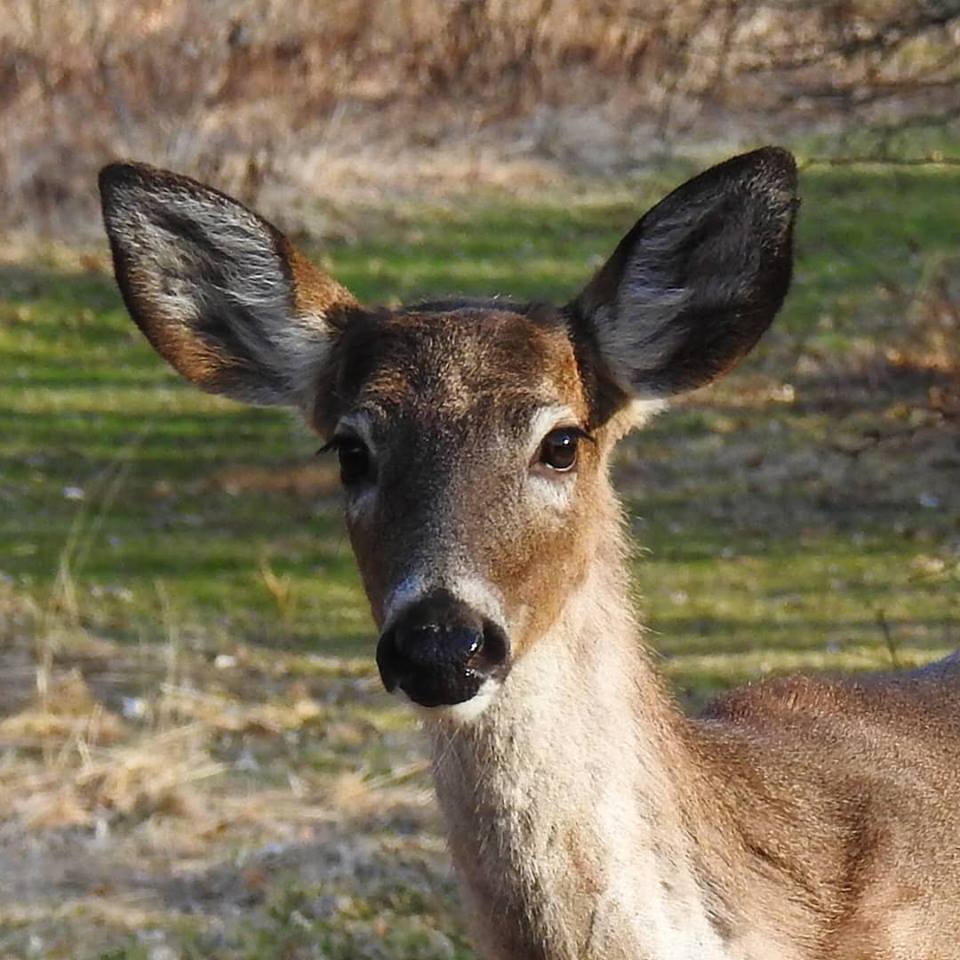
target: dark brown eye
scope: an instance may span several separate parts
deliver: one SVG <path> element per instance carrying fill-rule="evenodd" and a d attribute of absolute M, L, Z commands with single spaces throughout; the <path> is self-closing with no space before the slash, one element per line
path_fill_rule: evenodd
<path fill-rule="evenodd" d="M 340 475 L 342 483 L 348 486 L 359 482 L 369 477 L 371 464 L 369 452 L 363 441 L 353 437 L 347 437 L 337 441 L 337 450 L 340 468 Z"/>
<path fill-rule="evenodd" d="M 319 450 L 318 455 L 336 449 L 339 461 L 341 481 L 346 487 L 370 478 L 372 474 L 372 463 L 369 451 L 365 443 L 357 437 L 352 435 L 336 436 Z"/>
<path fill-rule="evenodd" d="M 578 445 L 582 435 L 581 431 L 574 428 L 560 428 L 550 432 L 544 439 L 541 444 L 538 455 L 538 462 L 555 471 L 562 472 L 568 471 L 573 468 L 577 459 Z"/>

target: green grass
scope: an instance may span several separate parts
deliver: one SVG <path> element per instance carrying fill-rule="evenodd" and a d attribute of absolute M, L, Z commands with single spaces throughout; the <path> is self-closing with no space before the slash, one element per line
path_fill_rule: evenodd
<path fill-rule="evenodd" d="M 54 657 L 81 665 L 110 708 L 124 695 L 157 690 L 167 654 L 124 667 L 125 651 L 177 650 L 198 689 L 250 701 L 284 701 L 290 684 L 307 687 L 324 712 L 309 731 L 275 734 L 212 732 L 210 755 L 230 769 L 209 788 L 225 796 L 285 788 L 292 775 L 321 794 L 343 776 L 356 776 L 373 791 L 410 777 L 422 791 L 425 774 L 405 772 L 418 751 L 407 713 L 376 690 L 371 660 L 375 638 L 339 515 L 339 497 L 333 465 L 313 457 L 317 442 L 286 413 L 238 407 L 185 386 L 149 348 L 121 307 L 102 249 L 86 256 L 52 249 L 0 265 L 0 572 L 0 640 L 43 635 L 45 618 L 111 643 L 102 668 L 57 644 Z M 669 677 L 690 706 L 735 682 L 783 670 L 856 670 L 919 663 L 960 645 L 960 453 L 955 425 L 931 410 L 932 391 L 954 387 L 958 371 L 928 362 L 931 278 L 941 264 L 960 263 L 960 169 L 866 167 L 805 169 L 794 288 L 780 317 L 751 359 L 722 384 L 689 398 L 624 443 L 615 471 L 635 532 L 638 599 Z M 311 957 L 469 958 L 434 825 L 413 802 L 389 800 L 389 812 L 347 817 L 350 836 L 370 838 L 373 860 L 317 877 L 305 867 L 269 868 L 263 894 L 222 907 L 221 876 L 236 877 L 244 843 L 267 842 L 275 825 L 227 829 L 206 851 L 168 854 L 122 817 L 111 821 L 116 844 L 152 851 L 156 873 L 212 862 L 208 910 L 124 925 L 83 904 L 39 921 L 0 918 L 0 955 L 39 938 L 49 956 L 73 956 L 74 943 L 108 943 L 116 960 L 153 956 L 157 943 L 175 945 L 177 955 L 241 960 Z M 560 300 L 570 298 L 643 209 L 693 169 L 677 167 L 625 186 L 588 185 L 571 194 L 523 203 L 498 196 L 374 212 L 360 240 L 310 251 L 363 300 L 387 304 L 446 293 L 493 294 Z M 213 655 L 240 651 L 235 673 L 212 668 Z M 309 840 L 326 857 L 333 841 Z M 15 599 L 5 620 L 4 597 Z"/>

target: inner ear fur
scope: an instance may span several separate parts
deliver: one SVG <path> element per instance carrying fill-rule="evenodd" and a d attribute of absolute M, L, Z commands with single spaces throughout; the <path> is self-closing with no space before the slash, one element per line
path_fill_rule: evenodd
<path fill-rule="evenodd" d="M 792 268 L 792 233 L 798 201 L 796 166 L 792 156 L 780 148 L 766 147 L 723 162 L 680 186 L 641 218 L 584 290 L 567 308 L 579 335 L 587 338 L 603 369 L 625 395 L 643 398 L 665 397 L 698 387 L 720 377 L 750 350 L 775 317 L 789 288 Z"/>
<path fill-rule="evenodd" d="M 247 402 L 307 406 L 332 335 L 346 312 L 358 305 L 349 293 L 300 254 L 279 229 L 232 198 L 187 177 L 135 163 L 116 163 L 102 169 L 99 180 L 104 220 L 112 251 L 116 277 L 129 313 L 153 346 L 177 371 L 203 389 Z"/>

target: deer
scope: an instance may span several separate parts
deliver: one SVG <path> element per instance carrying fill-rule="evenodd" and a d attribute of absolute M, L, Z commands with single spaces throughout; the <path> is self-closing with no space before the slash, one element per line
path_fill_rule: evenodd
<path fill-rule="evenodd" d="M 338 457 L 348 531 L 377 630 L 376 661 L 385 690 L 409 699 L 425 730 L 437 798 L 478 951 L 487 960 L 935 960 L 960 956 L 960 661 L 956 655 L 923 668 L 889 675 L 768 677 L 722 695 L 698 716 L 686 716 L 660 677 L 631 601 L 624 515 L 609 477 L 616 442 L 675 397 L 721 378 L 753 348 L 784 302 L 791 279 L 799 176 L 791 153 L 768 146 L 721 162 L 682 184 L 641 217 L 579 294 L 564 306 L 508 300 L 437 300 L 395 309 L 367 307 L 300 253 L 280 230 L 233 199 L 192 179 L 137 163 L 111 163 L 99 175 L 103 212 L 119 289 L 132 318 L 156 350 L 189 382 L 237 401 L 293 408 Z"/>

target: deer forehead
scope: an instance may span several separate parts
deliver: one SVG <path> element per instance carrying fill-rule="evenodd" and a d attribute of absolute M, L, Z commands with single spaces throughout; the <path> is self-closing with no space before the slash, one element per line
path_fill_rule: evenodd
<path fill-rule="evenodd" d="M 590 412 L 574 348 L 558 313 L 535 315 L 511 310 L 466 308 L 448 311 L 417 311 L 362 315 L 346 326 L 331 353 L 332 390 L 320 398 L 320 414 L 329 426 L 356 410 L 377 411 L 382 422 L 406 421 L 421 424 L 456 424 L 465 432 L 481 431 L 494 424 L 511 427 L 523 435 L 538 412 L 546 409 L 569 410 L 573 419 L 586 421 Z"/>

